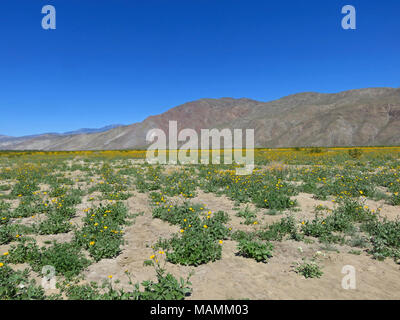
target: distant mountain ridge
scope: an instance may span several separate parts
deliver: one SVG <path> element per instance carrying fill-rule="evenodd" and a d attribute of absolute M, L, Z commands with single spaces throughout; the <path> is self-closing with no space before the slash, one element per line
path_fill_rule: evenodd
<path fill-rule="evenodd" d="M 48 136 L 67 136 L 81 134 L 86 134 L 103 132 L 119 127 L 124 126 L 121 124 L 113 124 L 115 125 L 111 125 L 105 126 L 101 128 L 82 128 L 77 130 L 61 133 L 55 133 L 57 132 L 39 134 L 22 136 L 18 137 L 4 135 L 0 135 L 0 142 L 3 142 L 8 145 L 11 145 L 36 138 Z M 1 146 L 0 149 L 2 149 Z"/>
<path fill-rule="evenodd" d="M 9 140 L 0 136 L 0 149 L 23 150 L 81 150 L 124 149 L 145 148 L 148 144 L 145 139 L 148 131 L 158 127 L 168 133 L 168 122 L 174 120 L 178 122 L 178 129 L 191 128 L 200 133 L 201 129 L 223 128 L 238 129 L 255 129 L 255 147 L 338 146 L 400 145 L 400 88 L 366 88 L 327 94 L 314 92 L 297 93 L 269 102 L 263 102 L 245 98 L 201 99 L 183 104 L 158 115 L 148 117 L 142 122 L 124 126 L 119 126 L 99 132 L 71 132 L 64 134 L 44 134 L 27 139 L 15 138 Z"/>
<path fill-rule="evenodd" d="M 125 126 L 121 124 L 114 124 L 112 125 L 105 126 L 101 128 L 83 128 L 73 131 L 65 132 L 61 134 L 63 135 L 71 135 L 80 134 L 95 133 L 104 132 L 118 127 Z"/>

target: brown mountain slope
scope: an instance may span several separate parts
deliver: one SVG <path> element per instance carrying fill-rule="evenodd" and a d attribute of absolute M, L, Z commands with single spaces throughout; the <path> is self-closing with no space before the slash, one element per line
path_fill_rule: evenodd
<path fill-rule="evenodd" d="M 390 88 L 369 88 L 341 92 L 334 94 L 324 94 L 312 92 L 295 94 L 270 102 L 263 102 L 242 98 L 201 99 L 178 106 L 162 114 L 149 117 L 142 122 L 99 133 L 64 136 L 44 135 L 22 141 L 0 142 L 0 149 L 22 150 L 26 149 L 57 150 L 84 150 L 141 148 L 146 146 L 145 136 L 151 128 L 161 128 L 168 134 L 168 120 L 178 121 L 178 129 L 191 128 L 196 130 L 212 128 L 244 128 L 255 129 L 255 142 L 258 147 L 329 146 L 346 145 L 400 145 L 400 89 Z"/>

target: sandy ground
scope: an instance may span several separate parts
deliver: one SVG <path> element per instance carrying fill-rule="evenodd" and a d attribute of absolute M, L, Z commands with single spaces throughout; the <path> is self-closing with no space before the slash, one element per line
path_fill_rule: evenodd
<path fill-rule="evenodd" d="M 236 255 L 237 250 L 235 241 L 224 241 L 222 259 L 218 261 L 195 267 L 180 266 L 166 263 L 166 269 L 177 277 L 186 277 L 191 271 L 195 272 L 191 279 L 193 291 L 189 299 L 400 299 L 400 266 L 391 259 L 380 261 L 374 260 L 364 252 L 358 255 L 348 253 L 351 247 L 338 247 L 340 253 L 323 249 L 318 242 L 308 244 L 288 240 L 274 243 L 273 257 L 266 263 L 261 263 Z M 126 202 L 130 212 L 139 215 L 134 218 L 134 223 L 125 228 L 125 244 L 120 255 L 114 259 L 105 259 L 88 267 L 83 273 L 87 282 L 94 281 L 100 283 L 110 275 L 122 282 L 116 287 L 130 288 L 124 271 L 129 271 L 133 276 L 133 282 L 155 279 L 155 272 L 153 266 L 144 266 L 143 262 L 148 259 L 153 252 L 150 246 L 160 238 L 167 238 L 180 229 L 176 226 L 172 226 L 158 219 L 153 219 L 148 194 L 131 191 L 132 195 Z M 196 198 L 190 201 L 203 204 L 210 210 L 214 212 L 221 210 L 227 212 L 231 219 L 227 224 L 234 230 L 252 231 L 279 220 L 283 217 L 284 213 L 276 215 L 268 215 L 266 210 L 258 210 L 252 205 L 248 206 L 257 212 L 258 225 L 243 225 L 244 219 L 236 216 L 237 210 L 233 202 L 224 196 L 218 196 L 198 190 Z M 296 219 L 313 219 L 315 206 L 320 205 L 333 209 L 333 202 L 316 200 L 309 194 L 301 193 L 294 197 L 299 205 L 299 210 L 292 212 Z M 320 279 L 306 279 L 293 271 L 295 263 L 314 256 L 319 251 L 319 262 L 324 273 Z M 382 201 L 367 200 L 366 204 L 372 209 L 382 208 L 380 214 L 392 219 L 400 217 L 400 209 L 386 204 Z M 96 199 L 96 193 L 83 197 L 83 203 L 77 206 L 77 216 L 70 221 L 79 227 L 84 214 L 83 210 L 99 203 Z M 342 280 L 345 275 L 341 270 L 347 265 L 354 266 L 356 274 L 356 289 L 343 289 Z M 63 242 L 72 240 L 72 233 L 37 237 L 38 245 L 44 245 L 46 241 L 53 240 Z M 0 246 L 0 254 L 8 250 L 10 245 Z M 22 222 L 30 224 L 34 218 L 27 218 Z M 15 269 L 21 269 L 27 265 L 16 265 Z M 40 282 L 39 276 L 33 273 L 34 278 Z M 88 201 L 93 196 L 94 200 Z M 242 209 L 247 205 L 241 205 Z"/>
<path fill-rule="evenodd" d="M 196 267 L 179 266 L 167 263 L 166 269 L 177 277 L 188 275 L 191 270 L 196 271 L 191 279 L 193 290 L 192 294 L 188 299 L 322 299 L 400 299 L 400 267 L 393 260 L 377 261 L 363 253 L 356 255 L 348 253 L 349 247 L 337 247 L 342 253 L 323 251 L 320 243 L 307 244 L 291 241 L 275 242 L 274 256 L 266 263 L 260 263 L 236 255 L 236 242 L 226 240 L 223 244 L 223 255 L 221 260 Z M 126 243 L 119 258 L 103 260 L 90 266 L 84 274 L 88 281 L 102 282 L 109 275 L 113 275 L 113 280 L 121 280 L 121 287 L 128 288 L 127 279 L 124 273 L 127 269 L 133 276 L 134 282 L 156 277 L 152 266 L 143 266 L 143 262 L 152 254 L 152 248 L 146 247 L 161 237 L 167 237 L 179 229 L 152 217 L 146 194 L 135 193 L 128 201 L 131 212 L 144 212 L 142 216 L 136 217 L 134 224 L 126 228 Z M 207 203 L 207 208 L 213 211 L 225 210 L 232 219 L 229 224 L 235 228 L 247 229 L 255 227 L 242 225 L 236 216 L 233 202 L 224 197 L 199 192 L 193 202 Z M 320 279 L 306 279 L 293 271 L 295 262 L 300 262 L 303 257 L 311 258 L 317 251 L 321 252 L 319 261 L 324 273 Z M 301 210 L 294 214 L 299 217 L 311 218 L 310 211 L 317 204 L 333 207 L 332 202 L 312 200 L 311 195 L 301 194 L 297 198 Z M 345 265 L 354 266 L 356 274 L 356 289 L 343 289 L 342 280 L 345 275 L 342 270 Z M 264 216 L 272 222 L 283 216 Z"/>

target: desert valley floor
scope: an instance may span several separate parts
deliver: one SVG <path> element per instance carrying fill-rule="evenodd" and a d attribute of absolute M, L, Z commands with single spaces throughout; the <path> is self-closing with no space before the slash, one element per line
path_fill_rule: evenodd
<path fill-rule="evenodd" d="M 256 168 L 251 175 L 237 176 L 233 165 L 153 165 L 145 163 L 142 151 L 84 152 L 1 152 L 0 160 L 0 299 L 400 299 L 400 148 L 314 148 L 298 149 L 256 150 Z M 344 266 L 351 266 L 355 272 L 355 288 L 343 288 Z M 56 287 L 43 286 L 43 277 L 56 279 Z M 42 274 L 50 269 L 53 274 Z"/>

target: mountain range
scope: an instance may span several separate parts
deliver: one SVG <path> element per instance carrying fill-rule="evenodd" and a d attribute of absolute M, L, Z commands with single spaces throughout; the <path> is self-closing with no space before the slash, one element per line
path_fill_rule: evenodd
<path fill-rule="evenodd" d="M 202 99 L 179 105 L 159 115 L 150 116 L 143 121 L 129 125 L 115 125 L 98 129 L 82 129 L 61 134 L 53 133 L 21 137 L 9 137 L 0 135 L 0 150 L 104 150 L 145 148 L 148 144 L 145 139 L 149 129 L 160 128 L 168 135 L 168 122 L 174 120 L 178 122 L 178 129 L 191 128 L 200 133 L 200 129 L 224 128 L 235 129 L 255 129 L 255 147 L 268 147 L 337 146 L 400 145 L 400 88 L 386 88 L 382 87 L 350 90 L 337 93 L 327 93 L 307 92 L 294 94 L 269 102 L 263 102 L 245 98 L 236 99 L 232 98 Z"/>

